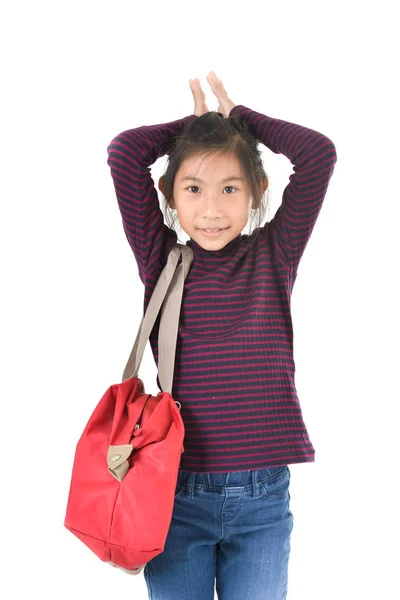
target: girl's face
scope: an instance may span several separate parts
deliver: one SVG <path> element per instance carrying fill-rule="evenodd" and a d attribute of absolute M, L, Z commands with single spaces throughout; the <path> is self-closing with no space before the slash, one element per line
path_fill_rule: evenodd
<path fill-rule="evenodd" d="M 247 223 L 252 200 L 251 192 L 244 173 L 236 156 L 230 153 L 224 154 L 219 153 L 212 155 L 195 155 L 189 158 L 182 164 L 175 177 L 173 193 L 173 199 L 170 203 L 170 208 L 176 208 L 180 224 L 183 230 L 204 249 L 211 250 L 217 250 L 221 249 L 242 232 Z M 203 230 L 207 228 L 218 228 L 223 229 L 219 233 L 208 237 Z"/>

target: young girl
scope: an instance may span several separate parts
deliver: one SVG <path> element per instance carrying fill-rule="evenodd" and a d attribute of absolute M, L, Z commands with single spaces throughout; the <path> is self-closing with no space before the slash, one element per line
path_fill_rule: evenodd
<path fill-rule="evenodd" d="M 172 224 L 176 219 L 187 234 L 195 257 L 185 282 L 175 362 L 173 399 L 180 402 L 185 435 L 172 519 L 164 551 L 145 565 L 144 575 L 151 600 L 213 600 L 215 585 L 219 600 L 284 600 L 287 594 L 289 558 L 293 516 L 289 508 L 290 463 L 313 462 L 315 453 L 304 423 L 294 381 L 293 339 L 290 300 L 300 261 L 320 211 L 337 158 L 332 140 L 312 129 L 262 114 L 230 100 L 221 81 L 212 71 L 206 78 L 219 103 L 218 112 L 208 112 L 198 78 L 189 82 L 195 101 L 195 113 L 175 121 L 127 130 L 116 136 L 106 148 L 125 233 L 137 261 L 139 276 L 145 286 L 144 311 L 177 236 Z M 260 226 L 265 210 L 264 198 L 268 183 L 258 145 L 260 141 L 272 151 L 286 155 L 294 166 L 280 206 L 272 220 Z M 167 168 L 158 185 L 165 199 L 166 226 L 149 166 L 166 153 L 169 157 Z M 157 365 L 159 317 L 149 338 Z M 241 235 L 249 219 L 259 223 L 250 235 Z"/>

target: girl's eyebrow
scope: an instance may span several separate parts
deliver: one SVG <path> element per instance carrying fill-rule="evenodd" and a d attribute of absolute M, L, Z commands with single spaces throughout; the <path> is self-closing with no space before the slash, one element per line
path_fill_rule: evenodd
<path fill-rule="evenodd" d="M 239 181 L 244 181 L 244 178 L 237 176 L 231 176 L 233 177 L 228 177 L 220 181 L 220 183 L 224 183 L 228 181 L 238 180 Z M 188 180 L 192 180 L 201 182 L 204 181 L 200 178 L 193 176 L 186 176 L 181 178 L 181 181 Z"/>

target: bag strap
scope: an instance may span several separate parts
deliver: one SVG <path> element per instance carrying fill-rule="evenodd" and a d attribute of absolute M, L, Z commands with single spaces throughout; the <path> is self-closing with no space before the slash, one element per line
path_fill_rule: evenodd
<path fill-rule="evenodd" d="M 169 254 L 167 263 L 161 273 L 154 289 L 147 308 L 140 325 L 137 336 L 122 376 L 122 382 L 131 377 L 137 377 L 146 346 L 158 315 L 161 308 L 161 315 L 158 342 L 158 377 L 162 391 L 172 393 L 172 388 L 180 313 L 184 287 L 184 283 L 194 258 L 193 251 L 190 247 L 179 243 L 175 243 Z M 178 265 L 179 258 L 182 254 L 182 262 Z"/>

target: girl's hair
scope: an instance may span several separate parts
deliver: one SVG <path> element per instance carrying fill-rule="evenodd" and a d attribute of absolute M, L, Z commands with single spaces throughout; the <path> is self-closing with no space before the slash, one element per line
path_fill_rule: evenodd
<path fill-rule="evenodd" d="M 250 234 L 255 230 L 260 228 L 266 212 L 270 209 L 269 196 L 269 186 L 265 192 L 262 186 L 263 179 L 267 179 L 256 137 L 251 134 L 245 121 L 241 121 L 235 116 L 225 118 L 220 112 L 210 111 L 185 125 L 180 135 L 174 137 L 165 151 L 169 156 L 166 170 L 164 174 L 163 203 L 164 214 L 168 226 L 176 232 L 179 240 L 179 235 L 175 227 L 176 223 L 181 230 L 176 210 L 170 208 L 168 203 L 172 200 L 174 183 L 177 172 L 184 161 L 195 154 L 207 155 L 233 153 L 237 158 L 244 172 L 253 197 L 253 201 L 250 216 L 250 222 L 253 226 L 250 230 Z"/>

